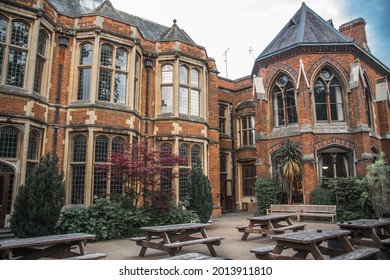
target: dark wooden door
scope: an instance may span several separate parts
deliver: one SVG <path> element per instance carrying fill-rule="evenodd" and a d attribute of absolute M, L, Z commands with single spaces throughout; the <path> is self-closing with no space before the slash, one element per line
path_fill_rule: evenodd
<path fill-rule="evenodd" d="M 0 173 L 0 228 L 4 228 L 5 224 L 5 220 L 7 208 L 7 206 L 8 196 L 7 198 L 9 183 L 9 174 L 5 173 Z"/>

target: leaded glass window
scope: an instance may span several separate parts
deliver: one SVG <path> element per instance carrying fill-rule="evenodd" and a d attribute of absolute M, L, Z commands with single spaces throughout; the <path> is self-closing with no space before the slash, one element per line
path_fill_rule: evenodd
<path fill-rule="evenodd" d="M 24 22 L 18 21 L 13 21 L 12 24 L 10 43 L 10 47 L 8 57 L 8 64 L 7 71 L 6 84 L 11 86 L 22 87 L 24 86 L 24 81 L 26 69 L 27 53 L 29 34 L 29 28 Z"/>
<path fill-rule="evenodd" d="M 86 173 L 86 158 L 87 144 L 87 140 L 86 136 L 82 135 L 78 135 L 73 138 L 72 146 L 73 150 L 71 165 L 71 204 L 84 204 L 85 175 Z"/>
<path fill-rule="evenodd" d="M 38 44 L 36 62 L 36 67 L 34 81 L 34 91 L 38 93 L 41 93 L 42 87 L 42 82 L 44 71 L 44 67 L 46 59 L 46 51 L 47 37 L 46 33 L 42 30 L 40 30 L 38 40 Z"/>
<path fill-rule="evenodd" d="M 128 68 L 128 53 L 125 49 L 121 48 L 116 49 L 106 44 L 101 46 L 100 59 L 100 70 L 99 79 L 98 100 L 111 102 L 119 104 L 125 104 L 126 100 Z"/>
<path fill-rule="evenodd" d="M 180 68 L 180 80 L 179 103 L 179 113 L 185 115 L 200 116 L 200 99 L 199 78 L 199 74 L 198 70 L 194 69 L 194 68 L 189 71 L 187 67 L 182 65 Z"/>
<path fill-rule="evenodd" d="M 173 66 L 169 64 L 162 66 L 161 81 L 162 86 L 161 89 L 161 113 L 172 113 L 173 111 Z"/>
<path fill-rule="evenodd" d="M 281 73 L 277 79 L 273 87 L 273 103 L 274 125 L 276 127 L 283 126 L 287 126 L 298 122 L 297 112 L 296 109 L 295 92 L 292 80 L 285 74 Z"/>
<path fill-rule="evenodd" d="M 93 45 L 89 43 L 87 43 L 82 45 L 80 49 L 79 72 L 78 87 L 78 91 L 77 100 L 88 100 L 90 97 L 91 70 L 92 64 Z"/>
<path fill-rule="evenodd" d="M 342 88 L 335 74 L 331 69 L 327 67 L 321 70 L 315 81 L 314 88 L 314 95 L 316 114 L 316 120 L 320 122 L 344 121 L 344 110 Z"/>
<path fill-rule="evenodd" d="M 16 158 L 17 154 L 18 140 L 18 135 L 19 131 L 17 128 L 8 126 L 6 127 L 2 127 L 0 130 L 0 157 L 11 158 Z"/>

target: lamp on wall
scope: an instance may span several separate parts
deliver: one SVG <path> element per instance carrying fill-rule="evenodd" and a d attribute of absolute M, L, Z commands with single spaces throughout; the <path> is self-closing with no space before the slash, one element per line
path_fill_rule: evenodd
<path fill-rule="evenodd" d="M 69 37 L 63 35 L 59 35 L 59 46 L 62 48 L 67 48 L 68 46 L 69 41 Z"/>

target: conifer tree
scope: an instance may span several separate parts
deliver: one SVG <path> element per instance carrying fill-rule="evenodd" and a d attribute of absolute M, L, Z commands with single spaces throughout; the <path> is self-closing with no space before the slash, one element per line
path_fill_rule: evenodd
<path fill-rule="evenodd" d="M 188 209 L 196 212 L 199 218 L 201 223 L 207 223 L 212 215 L 213 207 L 213 201 L 210 184 L 208 177 L 203 174 L 202 169 L 201 160 L 197 157 L 192 168 L 188 183 Z"/>
<path fill-rule="evenodd" d="M 58 164 L 58 156 L 50 157 L 50 153 L 43 157 L 40 162 L 33 171 L 27 178 L 25 185 L 20 186 L 14 205 L 14 211 L 11 216 L 11 230 L 16 236 L 20 238 L 40 236 L 53 234 L 60 216 L 61 210 L 65 202 L 65 187 L 63 179 L 64 177 L 63 173 L 59 171 Z"/>

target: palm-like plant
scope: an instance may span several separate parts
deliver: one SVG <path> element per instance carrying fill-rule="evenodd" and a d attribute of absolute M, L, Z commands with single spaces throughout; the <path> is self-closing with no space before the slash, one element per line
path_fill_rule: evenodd
<path fill-rule="evenodd" d="M 293 185 L 298 182 L 301 176 L 302 172 L 302 164 L 303 152 L 300 146 L 300 143 L 291 141 L 290 139 L 286 139 L 282 144 L 280 148 L 275 152 L 274 157 L 275 162 L 276 166 L 274 173 L 275 177 L 279 183 L 283 192 L 286 194 L 287 198 L 288 204 L 292 204 Z"/>

